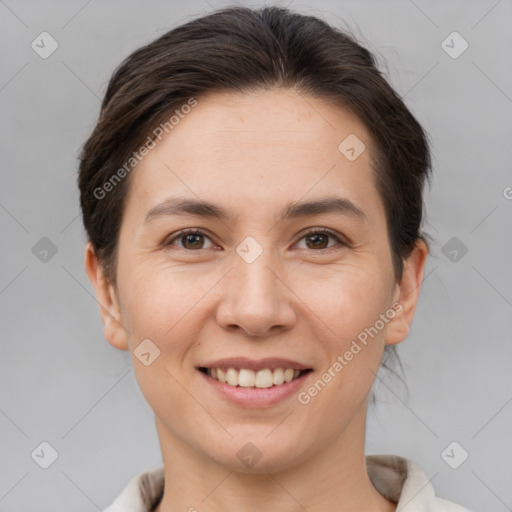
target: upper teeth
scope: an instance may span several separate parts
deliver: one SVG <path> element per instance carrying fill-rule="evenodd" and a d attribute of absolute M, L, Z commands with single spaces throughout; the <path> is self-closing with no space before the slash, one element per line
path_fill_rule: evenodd
<path fill-rule="evenodd" d="M 207 374 L 223 383 L 233 386 L 264 388 L 268 388 L 274 385 L 279 385 L 285 382 L 290 382 L 299 376 L 300 370 L 276 368 L 277 369 L 265 369 L 254 371 L 250 369 L 222 368 L 207 368 Z"/>

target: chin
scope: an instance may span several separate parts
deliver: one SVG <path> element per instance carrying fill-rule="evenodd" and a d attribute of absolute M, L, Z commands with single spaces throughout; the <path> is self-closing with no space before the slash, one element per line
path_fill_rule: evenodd
<path fill-rule="evenodd" d="M 299 440 L 292 442 L 289 438 L 287 443 L 276 438 L 271 443 L 264 437 L 268 434 L 268 430 L 263 436 L 253 437 L 254 441 L 250 441 L 248 436 L 243 436 L 243 441 L 230 441 L 230 446 L 228 449 L 230 453 L 228 457 L 226 451 L 211 455 L 216 462 L 229 470 L 237 473 L 258 474 L 273 473 L 287 470 L 296 466 L 306 459 L 306 455 L 303 450 L 298 448 L 300 444 Z"/>

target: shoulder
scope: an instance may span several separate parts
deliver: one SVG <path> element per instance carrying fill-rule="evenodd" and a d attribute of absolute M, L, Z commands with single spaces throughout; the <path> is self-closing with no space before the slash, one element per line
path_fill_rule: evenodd
<path fill-rule="evenodd" d="M 468 509 L 460 505 L 450 501 L 441 498 L 437 498 L 435 511 L 442 512 L 470 512 Z"/>
<path fill-rule="evenodd" d="M 384 455 L 370 455 L 366 457 L 367 473 L 375 488 L 388 499 L 397 503 L 397 510 L 404 512 L 470 512 L 469 510 L 458 504 L 436 496 L 434 487 L 421 468 L 414 461 L 399 456 L 388 454 Z"/>
<path fill-rule="evenodd" d="M 102 511 L 104 512 L 150 512 L 156 502 L 159 498 L 164 486 L 164 467 L 161 466 L 138 474 L 131 479 L 111 505 Z"/>

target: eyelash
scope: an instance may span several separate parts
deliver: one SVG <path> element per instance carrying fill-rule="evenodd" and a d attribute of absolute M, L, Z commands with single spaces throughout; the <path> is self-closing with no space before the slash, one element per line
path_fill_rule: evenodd
<path fill-rule="evenodd" d="M 350 247 L 351 245 L 348 240 L 342 237 L 335 232 L 327 228 L 312 228 L 302 235 L 299 241 L 311 234 L 320 234 L 327 235 L 335 239 L 338 245 L 344 247 Z M 172 246 L 174 241 L 180 239 L 189 234 L 199 234 L 204 236 L 210 238 L 206 233 L 199 229 L 193 228 L 188 228 L 179 232 L 170 239 L 164 242 L 164 247 Z M 337 248 L 337 246 L 334 246 L 316 250 L 312 249 L 315 252 L 329 252 Z M 190 250 L 180 247 L 177 248 L 191 252 L 198 252 L 201 250 Z"/>

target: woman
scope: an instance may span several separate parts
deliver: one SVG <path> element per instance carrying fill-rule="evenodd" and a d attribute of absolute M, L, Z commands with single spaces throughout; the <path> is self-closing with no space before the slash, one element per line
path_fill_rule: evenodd
<path fill-rule="evenodd" d="M 409 333 L 429 251 L 426 236 L 421 233 L 423 185 L 430 172 L 430 155 L 424 131 L 376 68 L 371 54 L 348 36 L 317 19 L 274 7 L 257 10 L 230 7 L 176 28 L 129 56 L 112 75 L 102 106 L 100 118 L 81 155 L 79 183 L 83 218 L 88 237 L 84 263 L 99 300 L 106 339 L 117 349 L 130 350 L 138 384 L 154 412 L 164 466 L 135 476 L 107 511 L 340 511 L 465 511 L 463 507 L 437 497 L 425 474 L 414 462 L 392 455 L 365 456 L 364 436 L 367 406 L 378 368 Z"/>

